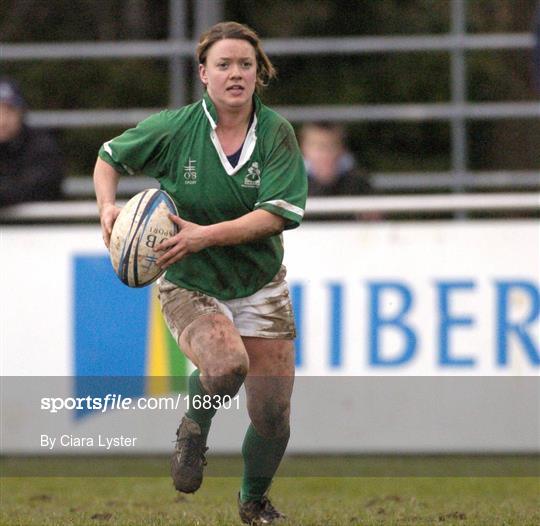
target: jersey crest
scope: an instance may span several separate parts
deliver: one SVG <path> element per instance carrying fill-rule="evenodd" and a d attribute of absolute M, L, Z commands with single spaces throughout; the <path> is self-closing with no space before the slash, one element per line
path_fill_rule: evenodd
<path fill-rule="evenodd" d="M 248 168 L 242 187 L 251 188 L 259 188 L 260 184 L 260 170 L 258 162 L 253 162 L 251 166 Z"/>

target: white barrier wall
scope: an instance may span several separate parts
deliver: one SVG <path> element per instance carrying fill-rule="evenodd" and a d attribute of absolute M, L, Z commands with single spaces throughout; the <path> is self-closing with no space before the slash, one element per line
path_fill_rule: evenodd
<path fill-rule="evenodd" d="M 540 364 L 540 225 L 533 220 L 362 224 L 340 223 L 305 224 L 299 229 L 285 233 L 286 262 L 298 327 L 296 346 L 298 375 L 293 411 L 294 423 L 289 451 L 538 451 L 538 372 Z M 97 445 L 44 447 L 41 436 L 87 436 L 128 434 L 139 438 L 135 445 L 113 449 L 115 453 L 168 451 L 180 411 L 60 411 L 55 414 L 42 408 L 42 398 L 58 397 L 71 398 L 90 393 L 81 378 L 113 376 L 139 378 L 126 388 L 133 399 L 182 391 L 182 387 L 155 388 L 144 377 L 152 372 L 164 376 L 187 370 L 178 351 L 170 351 L 161 335 L 155 312 L 155 300 L 147 289 L 134 291 L 120 284 L 111 271 L 97 226 L 2 227 L 1 240 L 3 257 L 0 270 L 2 371 L 3 379 L 2 452 L 74 453 L 105 452 Z M 247 423 L 245 411 L 232 409 L 217 416 L 210 444 L 216 451 L 237 452 Z M 30 378 L 58 376 L 65 379 Z"/>
<path fill-rule="evenodd" d="M 387 375 L 457 375 L 537 374 L 540 363 L 539 348 L 540 337 L 539 302 L 540 268 L 540 227 L 538 222 L 428 222 L 355 225 L 311 225 L 290 233 L 286 239 L 287 262 L 290 268 L 290 280 L 303 291 L 302 348 L 306 350 L 302 371 L 308 374 Z"/>

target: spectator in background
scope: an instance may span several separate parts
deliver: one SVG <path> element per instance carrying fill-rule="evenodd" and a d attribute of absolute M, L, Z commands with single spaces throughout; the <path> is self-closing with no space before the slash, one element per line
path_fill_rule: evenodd
<path fill-rule="evenodd" d="M 363 170 L 359 169 L 351 152 L 346 147 L 345 130 L 340 124 L 318 122 L 305 124 L 300 131 L 300 144 L 308 175 L 308 196 L 349 196 L 370 194 L 372 190 L 368 173 Z M 377 212 L 366 212 L 354 217 L 354 219 L 375 220 L 381 219 L 381 214 Z"/>
<path fill-rule="evenodd" d="M 367 194 L 371 192 L 371 188 L 367 174 L 358 170 L 354 157 L 345 147 L 345 131 L 341 125 L 328 123 L 308 123 L 303 126 L 300 133 L 301 148 L 308 174 L 308 196 L 335 196 Z"/>
<path fill-rule="evenodd" d="M 0 78 L 0 207 L 31 201 L 41 201 L 58 199 L 62 196 L 61 185 L 64 174 L 63 159 L 57 144 L 49 134 L 43 131 L 30 128 L 25 124 L 26 102 L 16 82 L 8 78 Z"/>

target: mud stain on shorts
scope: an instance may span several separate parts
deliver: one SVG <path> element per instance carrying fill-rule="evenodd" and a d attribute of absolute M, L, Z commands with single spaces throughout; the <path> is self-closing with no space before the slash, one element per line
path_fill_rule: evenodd
<path fill-rule="evenodd" d="M 289 291 L 286 287 L 279 295 L 267 298 L 264 301 L 266 308 L 261 309 L 262 312 L 259 313 L 260 317 L 268 323 L 266 330 L 275 333 L 287 333 L 296 336 L 292 306 L 290 299 Z M 271 312 L 266 312 L 268 307 L 272 308 Z"/>
<path fill-rule="evenodd" d="M 206 314 L 217 313 L 221 312 L 217 300 L 200 292 L 184 289 L 166 280 L 162 280 L 159 286 L 159 297 L 163 316 L 174 338 L 178 344 L 181 335 L 185 328 L 200 316 Z"/>
<path fill-rule="evenodd" d="M 185 329 L 196 319 L 204 314 L 220 313 L 231 319 L 241 336 L 281 339 L 295 339 L 296 333 L 293 312 L 289 291 L 285 281 L 286 269 L 283 265 L 271 282 L 251 296 L 226 301 L 222 301 L 201 292 L 184 289 L 165 279 L 159 281 L 159 297 L 163 315 L 168 326 L 177 342 Z"/>

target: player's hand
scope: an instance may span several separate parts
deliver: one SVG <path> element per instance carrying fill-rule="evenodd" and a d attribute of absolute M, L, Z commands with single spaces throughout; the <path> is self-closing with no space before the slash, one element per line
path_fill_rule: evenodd
<path fill-rule="evenodd" d="M 105 204 L 100 211 L 100 220 L 102 232 L 102 236 L 105 244 L 107 248 L 109 248 L 110 242 L 110 238 L 112 231 L 113 226 L 121 210 L 122 209 L 112 204 Z"/>
<path fill-rule="evenodd" d="M 164 252 L 158 259 L 156 263 L 160 268 L 165 269 L 188 254 L 198 252 L 209 246 L 209 242 L 208 238 L 205 234 L 207 227 L 186 221 L 175 215 L 169 214 L 170 219 L 180 228 L 179 233 L 156 246 L 155 250 Z"/>

